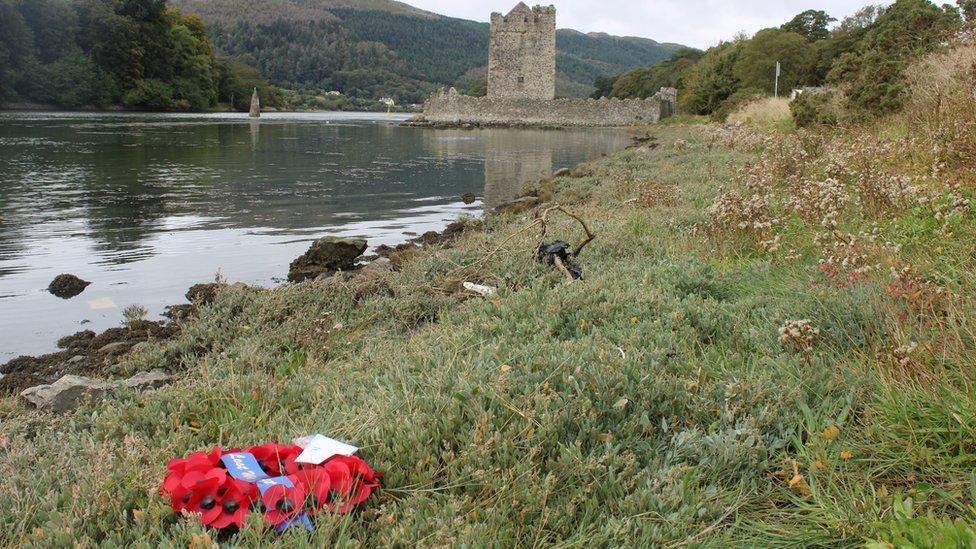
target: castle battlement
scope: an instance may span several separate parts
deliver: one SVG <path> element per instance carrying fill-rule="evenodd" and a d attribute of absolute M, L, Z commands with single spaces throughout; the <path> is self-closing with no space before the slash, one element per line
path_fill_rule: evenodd
<path fill-rule="evenodd" d="M 525 3 L 520 3 L 506 15 L 496 12 L 492 12 L 490 20 L 493 26 L 506 27 L 510 29 L 517 29 L 524 28 L 524 24 L 531 24 L 548 23 L 550 19 L 555 23 L 556 11 L 555 6 L 536 6 L 530 9 Z"/>

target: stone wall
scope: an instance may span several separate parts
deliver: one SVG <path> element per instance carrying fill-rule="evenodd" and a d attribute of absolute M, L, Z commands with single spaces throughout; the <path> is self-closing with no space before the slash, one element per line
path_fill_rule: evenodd
<path fill-rule="evenodd" d="M 523 99 L 552 100 L 555 94 L 556 22 L 555 7 L 530 7 L 520 2 L 507 16 L 496 12 L 491 15 L 491 29 L 488 70 L 488 96 L 497 99 Z"/>
<path fill-rule="evenodd" d="M 647 100 L 591 99 L 563 99 L 545 100 L 494 98 L 488 97 L 480 98 L 461 95 L 452 88 L 444 93 L 435 94 L 425 103 L 423 115 L 416 122 L 433 125 L 530 126 L 623 126 L 653 124 L 674 112 L 673 89 L 666 89 Z"/>

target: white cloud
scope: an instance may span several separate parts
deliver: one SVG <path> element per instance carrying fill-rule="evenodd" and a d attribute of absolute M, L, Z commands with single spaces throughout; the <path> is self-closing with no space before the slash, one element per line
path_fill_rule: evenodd
<path fill-rule="evenodd" d="M 641 36 L 663 42 L 673 42 L 703 48 L 733 37 L 740 32 L 751 34 L 763 28 L 781 25 L 797 14 L 808 9 L 822 10 L 839 19 L 852 14 L 868 3 L 878 3 L 867 0 L 820 0 L 816 2 L 757 0 L 730 1 L 726 0 L 542 0 L 534 3 L 554 4 L 557 9 L 557 25 L 561 28 L 570 28 L 586 32 L 605 32 L 617 35 Z M 508 12 L 519 0 L 406 0 L 409 4 L 444 15 L 480 21 L 488 21 L 491 11 Z"/>

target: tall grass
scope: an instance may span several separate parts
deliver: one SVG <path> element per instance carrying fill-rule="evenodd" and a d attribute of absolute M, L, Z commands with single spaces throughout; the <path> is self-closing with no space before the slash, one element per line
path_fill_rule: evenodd
<path fill-rule="evenodd" d="M 923 203 L 888 176 L 926 171 L 901 150 L 849 135 L 766 134 L 738 127 L 698 126 L 653 127 L 656 140 L 594 163 L 553 184 L 554 199 L 587 220 L 597 237 L 579 259 L 585 280 L 571 283 L 533 258 L 539 237 L 528 216 L 493 216 L 449 249 L 428 250 L 396 272 L 345 282 L 315 281 L 268 290 L 229 286 L 175 340 L 141 351 L 124 366 L 128 371 L 165 367 L 181 372 L 179 383 L 144 395 L 127 393 L 60 418 L 29 411 L 14 399 L 0 400 L 0 541 L 4 545 L 206 546 L 216 540 L 236 545 L 495 546 L 857 546 L 871 539 L 895 540 L 907 531 L 932 532 L 931 539 L 974 518 L 973 464 L 976 459 L 973 314 L 973 230 L 966 211 L 943 208 L 949 197 Z M 232 537 L 205 532 L 193 518 L 175 517 L 157 492 L 169 458 L 218 444 L 229 448 L 290 438 L 317 431 L 355 442 L 383 477 L 383 487 L 357 514 L 316 518 L 316 532 L 275 533 L 255 522 Z M 499 287 L 490 298 L 473 298 L 456 290 L 460 279 Z M 577 224 L 559 218 L 548 229 L 549 238 L 579 239 Z"/>
<path fill-rule="evenodd" d="M 788 130 L 793 128 L 792 116 L 790 111 L 788 99 L 784 98 L 765 97 L 747 103 L 730 113 L 727 120 L 730 122 L 743 124 L 763 130 Z"/>

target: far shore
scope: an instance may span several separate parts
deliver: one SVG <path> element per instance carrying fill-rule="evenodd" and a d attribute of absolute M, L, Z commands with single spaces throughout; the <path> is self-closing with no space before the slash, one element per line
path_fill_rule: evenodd
<path fill-rule="evenodd" d="M 227 109 L 215 109 L 203 111 L 167 111 L 136 109 L 132 109 L 121 106 L 109 106 L 97 108 L 66 108 L 55 105 L 34 103 L 11 103 L 0 106 L 0 112 L 48 113 L 53 112 L 99 114 L 204 114 L 235 114 L 248 115 L 247 111 L 242 111 Z M 267 108 L 262 110 L 262 114 L 306 114 L 339 113 L 388 114 L 409 115 L 419 114 L 421 111 L 395 110 L 389 112 L 368 110 L 300 110 Z"/>

